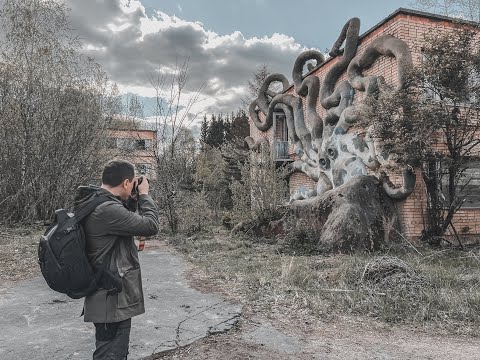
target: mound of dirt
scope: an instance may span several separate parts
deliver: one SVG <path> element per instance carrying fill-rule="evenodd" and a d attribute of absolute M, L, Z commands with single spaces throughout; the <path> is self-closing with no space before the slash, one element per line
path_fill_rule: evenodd
<path fill-rule="evenodd" d="M 425 277 L 411 266 L 402 260 L 398 258 L 390 256 L 379 256 L 370 261 L 365 267 L 360 281 L 368 287 L 374 287 L 385 290 L 393 290 L 408 289 L 412 290 L 419 289 L 427 285 Z"/>
<path fill-rule="evenodd" d="M 312 229 L 317 233 L 318 247 L 328 251 L 336 251 L 344 253 L 351 253 L 359 250 L 374 251 L 379 249 L 384 244 L 394 241 L 400 231 L 400 225 L 395 203 L 385 192 L 380 181 L 375 176 L 360 176 L 335 189 L 313 198 L 294 201 L 290 206 L 290 216 L 308 222 Z"/>

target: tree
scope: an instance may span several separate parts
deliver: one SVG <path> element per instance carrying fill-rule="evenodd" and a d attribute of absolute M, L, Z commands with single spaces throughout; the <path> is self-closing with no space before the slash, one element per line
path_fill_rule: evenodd
<path fill-rule="evenodd" d="M 200 134 L 200 139 L 202 150 L 205 150 L 205 144 L 207 143 L 207 139 L 209 128 L 208 122 L 207 119 L 207 115 L 205 114 L 202 121 L 201 125 Z"/>
<path fill-rule="evenodd" d="M 285 179 L 287 170 L 281 167 L 277 168 L 270 154 L 269 149 L 263 145 L 258 153 L 251 153 L 250 157 L 245 163 L 241 165 L 241 180 L 234 180 L 230 186 L 232 192 L 233 204 L 233 219 L 237 222 L 255 219 L 260 221 L 269 220 L 276 217 L 278 218 L 279 210 L 287 201 L 288 188 Z"/>
<path fill-rule="evenodd" d="M 231 117 L 230 126 L 227 132 L 226 137 L 226 141 L 229 142 L 234 141 L 238 143 L 240 142 L 243 147 L 243 142 L 245 138 L 250 135 L 250 129 L 248 121 L 248 116 L 244 109 L 239 109 L 236 113 L 232 113 Z"/>
<path fill-rule="evenodd" d="M 218 148 L 224 143 L 225 139 L 225 124 L 222 113 L 217 116 L 215 114 L 211 114 L 211 119 L 208 130 L 208 133 L 206 138 L 206 142 L 209 146 Z"/>
<path fill-rule="evenodd" d="M 248 92 L 246 96 L 242 100 L 242 104 L 244 109 L 248 109 L 253 99 L 255 99 L 257 96 L 261 87 L 265 80 L 272 72 L 269 65 L 265 64 L 261 64 L 252 75 L 252 78 L 248 82 Z"/>
<path fill-rule="evenodd" d="M 480 130 L 480 43 L 471 30 L 458 28 L 449 31 L 434 29 L 425 35 L 422 44 L 422 61 L 410 74 L 410 86 L 397 92 L 383 94 L 369 101 L 370 108 L 368 117 L 373 128 L 372 135 L 383 140 L 383 147 L 395 155 L 396 163 L 412 167 L 420 167 L 427 192 L 427 212 L 428 224 L 422 238 L 434 245 L 439 245 L 448 229 L 461 246 L 461 242 L 453 222 L 454 216 L 468 198 L 477 190 L 470 182 L 469 168 L 474 160 L 479 158 Z"/>
<path fill-rule="evenodd" d="M 226 203 L 230 194 L 228 192 L 228 183 L 225 177 L 226 164 L 220 149 L 214 147 L 206 146 L 205 150 L 197 156 L 195 179 L 205 197 L 211 210 L 212 209 L 216 218 L 222 208 L 226 207 Z"/>
<path fill-rule="evenodd" d="M 203 86 L 198 89 L 188 90 L 188 58 L 171 73 L 165 75 L 160 71 L 149 75 L 149 80 L 156 93 L 156 104 L 154 128 L 157 132 L 157 140 L 152 153 L 156 162 L 157 176 L 155 189 L 153 193 L 159 205 L 160 214 L 166 218 L 171 232 L 176 233 L 179 229 L 179 216 L 178 212 L 179 200 L 179 192 L 191 186 L 195 154 L 195 143 L 190 131 L 185 129 L 197 118 L 198 112 L 193 113 L 193 107 L 198 102 Z"/>
<path fill-rule="evenodd" d="M 51 219 L 54 209 L 67 206 L 76 187 L 98 177 L 99 170 L 106 160 L 103 152 L 109 120 L 115 109 L 114 95 L 100 66 L 91 59 L 82 57 L 78 51 L 81 45 L 69 28 L 68 9 L 61 3 L 51 0 L 4 0 L 0 15 L 4 37 L 1 43 L 0 78 L 0 167 L 7 170 L 0 181 L 1 214 L 3 219 L 14 221 L 44 219 Z"/>
<path fill-rule="evenodd" d="M 464 19 L 476 22 L 480 22 L 480 2 L 477 0 L 413 0 L 413 6 L 421 10 L 437 12 L 446 16 L 454 17 L 458 17 Z"/>
<path fill-rule="evenodd" d="M 460 243 L 458 232 L 453 223 L 453 218 L 468 197 L 478 190 L 471 186 L 468 171 L 470 160 L 479 158 L 480 130 L 480 42 L 469 29 L 456 29 L 452 32 L 442 33 L 433 31 L 426 36 L 423 48 L 423 63 L 413 75 L 425 95 L 421 104 L 421 118 L 434 124 L 438 145 L 431 147 L 424 163 L 423 177 L 427 187 L 429 226 L 425 234 L 426 238 L 435 245 L 439 245 L 440 240 L 449 228 Z"/>

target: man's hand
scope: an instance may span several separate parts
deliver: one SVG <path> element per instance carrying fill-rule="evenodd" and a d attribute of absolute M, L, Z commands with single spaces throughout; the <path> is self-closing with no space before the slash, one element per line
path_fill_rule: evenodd
<path fill-rule="evenodd" d="M 141 176 L 142 180 L 140 184 L 138 186 L 138 194 L 140 195 L 144 194 L 148 194 L 149 190 L 149 183 L 148 179 L 144 176 Z"/>

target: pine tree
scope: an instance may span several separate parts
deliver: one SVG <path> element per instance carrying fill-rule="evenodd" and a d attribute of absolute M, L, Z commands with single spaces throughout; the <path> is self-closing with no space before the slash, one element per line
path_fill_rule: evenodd
<path fill-rule="evenodd" d="M 205 145 L 207 144 L 207 138 L 209 130 L 209 125 L 208 123 L 206 114 L 205 114 L 202 121 L 201 125 L 200 134 L 200 138 L 202 151 L 206 150 L 205 149 Z"/>
<path fill-rule="evenodd" d="M 240 141 L 243 145 L 243 139 L 248 136 L 249 136 L 250 132 L 250 127 L 248 121 L 248 116 L 244 109 L 239 109 L 236 114 L 232 114 L 231 120 L 230 122 L 228 131 L 226 135 L 226 140 L 230 142 L 231 141 Z"/>
<path fill-rule="evenodd" d="M 221 114 L 217 117 L 213 114 L 212 114 L 209 128 L 207 136 L 207 140 L 206 143 L 212 147 L 216 147 L 217 148 L 221 146 L 224 142 L 225 138 L 224 124 L 223 119 Z"/>

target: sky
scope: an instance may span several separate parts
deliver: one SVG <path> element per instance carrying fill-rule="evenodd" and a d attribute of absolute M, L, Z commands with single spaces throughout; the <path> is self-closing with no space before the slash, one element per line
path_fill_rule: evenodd
<path fill-rule="evenodd" d="M 84 45 L 82 51 L 100 63 L 111 80 L 116 83 L 122 93 L 131 93 L 148 98 L 156 94 L 148 79 L 153 74 L 169 75 L 187 59 L 189 68 L 187 83 L 182 101 L 186 101 L 197 89 L 203 88 L 200 98 L 191 109 L 191 117 L 197 113 L 199 122 L 204 113 L 229 113 L 241 107 L 241 100 L 247 93 L 247 82 L 258 67 L 265 63 L 274 72 L 282 73 L 291 80 L 291 71 L 296 58 L 303 50 L 316 49 L 324 52 L 333 45 L 343 25 L 352 17 L 359 17 L 361 21 L 360 33 L 365 32 L 400 7 L 412 8 L 412 0 L 295 0 L 232 0 L 65 0 L 70 10 L 71 29 L 77 34 Z M 150 115 L 147 107 L 145 115 Z"/>

